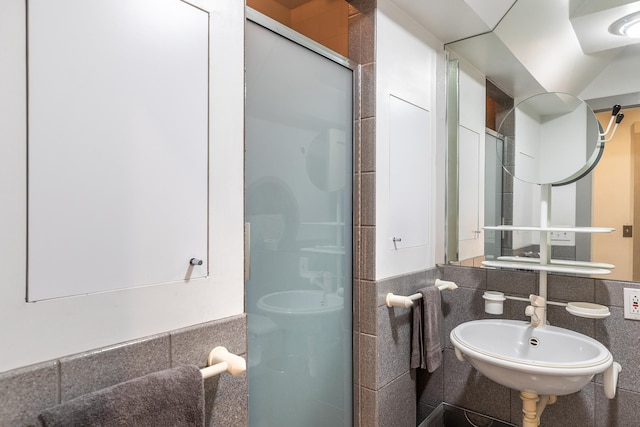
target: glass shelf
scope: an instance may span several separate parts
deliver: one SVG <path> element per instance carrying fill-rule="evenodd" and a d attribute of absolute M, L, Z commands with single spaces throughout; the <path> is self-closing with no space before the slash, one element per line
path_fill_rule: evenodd
<path fill-rule="evenodd" d="M 552 227 L 519 226 L 505 225 L 501 225 L 499 226 L 484 226 L 483 228 L 486 230 L 515 231 L 532 231 L 563 232 L 590 233 L 609 233 L 615 231 L 615 229 L 607 227 Z"/>
<path fill-rule="evenodd" d="M 556 264 L 541 265 L 536 263 L 528 262 L 523 262 L 501 261 L 497 260 L 495 261 L 483 261 L 482 265 L 489 267 L 519 269 L 525 270 L 544 271 L 557 273 L 580 274 L 584 274 L 588 275 L 597 274 L 599 275 L 610 274 L 610 269 L 581 266 L 560 265 Z"/>
<path fill-rule="evenodd" d="M 551 259 L 549 264 L 559 266 L 580 267 L 595 268 L 608 269 L 610 270 L 615 268 L 615 265 L 607 263 L 598 262 L 580 261 L 567 260 L 555 259 Z M 497 261 L 520 262 L 537 264 L 541 263 L 539 258 L 512 256 L 501 256 L 496 258 Z"/>

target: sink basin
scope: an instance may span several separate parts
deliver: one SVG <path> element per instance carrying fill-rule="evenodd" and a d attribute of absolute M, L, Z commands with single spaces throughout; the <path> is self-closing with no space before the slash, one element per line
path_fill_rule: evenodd
<path fill-rule="evenodd" d="M 327 322 L 339 320 L 343 305 L 343 297 L 317 290 L 291 290 L 272 293 L 262 296 L 257 302 L 258 309 L 273 320 L 280 327 L 291 330 L 305 331 L 325 329 L 329 326 Z"/>
<path fill-rule="evenodd" d="M 558 327 L 548 326 L 533 328 L 528 322 L 497 319 L 471 321 L 458 326 L 451 332 L 450 337 L 458 359 L 467 361 L 486 377 L 500 384 L 517 390 L 531 392 L 541 395 L 564 395 L 574 393 L 582 389 L 598 373 L 602 373 L 612 365 L 613 359 L 609 351 L 599 342 L 585 335 Z"/>

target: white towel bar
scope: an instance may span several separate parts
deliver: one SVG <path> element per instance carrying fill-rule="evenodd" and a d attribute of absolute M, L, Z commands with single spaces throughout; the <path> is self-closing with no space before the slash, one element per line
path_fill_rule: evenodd
<path fill-rule="evenodd" d="M 246 360 L 240 356 L 231 353 L 224 347 L 215 347 L 210 353 L 208 359 L 208 366 L 200 370 L 203 378 L 204 379 L 226 372 L 228 372 L 234 376 L 236 376 L 246 371 Z"/>
<path fill-rule="evenodd" d="M 419 299 L 423 296 L 419 293 L 408 296 L 404 296 L 394 295 L 393 293 L 389 293 L 386 297 L 386 305 L 389 307 L 397 306 L 398 307 L 403 307 L 407 308 L 412 306 L 414 301 Z M 441 291 L 446 290 L 454 290 L 459 287 L 453 282 L 436 279 L 435 284 Z"/>

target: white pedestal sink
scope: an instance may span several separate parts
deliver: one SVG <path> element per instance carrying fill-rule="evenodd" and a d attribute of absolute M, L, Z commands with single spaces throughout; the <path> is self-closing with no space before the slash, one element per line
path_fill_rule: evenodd
<path fill-rule="evenodd" d="M 614 362 L 611 353 L 599 342 L 589 337 L 573 331 L 551 326 L 532 328 L 528 322 L 496 319 L 470 321 L 459 325 L 451 332 L 450 337 L 458 359 L 467 361 L 480 372 L 493 381 L 516 390 L 551 396 L 571 394 L 580 390 L 592 379 L 595 374 L 605 372 L 605 392 L 609 398 L 613 398 L 620 365 Z M 607 384 L 607 377 L 613 380 L 613 384 Z"/>

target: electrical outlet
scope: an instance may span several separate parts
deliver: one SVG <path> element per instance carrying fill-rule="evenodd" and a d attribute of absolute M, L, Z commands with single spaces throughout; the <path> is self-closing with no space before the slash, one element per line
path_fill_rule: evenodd
<path fill-rule="evenodd" d="M 640 289 L 624 288 L 624 318 L 636 320 L 640 320 Z"/>

